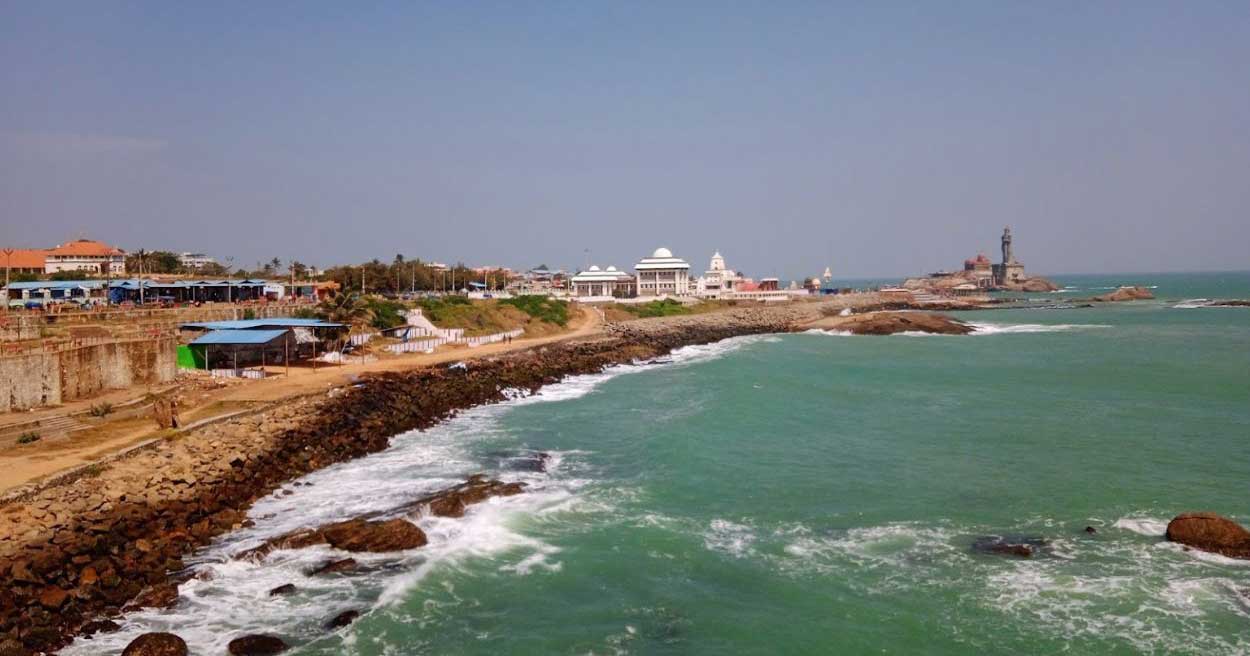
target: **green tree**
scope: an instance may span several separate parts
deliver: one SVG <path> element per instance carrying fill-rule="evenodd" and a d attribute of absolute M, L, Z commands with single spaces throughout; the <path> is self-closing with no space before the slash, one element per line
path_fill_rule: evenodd
<path fill-rule="evenodd" d="M 373 318 L 373 313 L 366 302 L 357 294 L 342 292 L 337 292 L 330 295 L 318 305 L 319 314 L 326 320 L 335 323 L 343 323 L 353 327 L 370 323 Z"/>

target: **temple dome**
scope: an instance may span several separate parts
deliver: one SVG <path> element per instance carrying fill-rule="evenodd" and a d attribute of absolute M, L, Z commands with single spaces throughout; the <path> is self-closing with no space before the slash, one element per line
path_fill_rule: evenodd
<path fill-rule="evenodd" d="M 673 257 L 672 253 L 669 249 L 662 247 L 655 249 L 652 255 L 653 258 L 671 258 Z"/>
<path fill-rule="evenodd" d="M 591 265 L 588 270 L 593 272 L 597 272 L 602 270 L 596 265 Z"/>
<path fill-rule="evenodd" d="M 617 268 L 611 265 L 607 267 L 606 271 L 611 272 L 616 272 Z"/>

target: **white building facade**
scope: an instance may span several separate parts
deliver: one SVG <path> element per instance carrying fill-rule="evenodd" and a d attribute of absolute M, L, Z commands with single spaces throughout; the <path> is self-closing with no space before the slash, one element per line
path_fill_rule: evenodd
<path fill-rule="evenodd" d="M 202 253 L 196 253 L 184 252 L 179 255 L 179 261 L 182 266 L 189 269 L 198 269 L 202 267 L 209 266 L 217 264 L 217 259 Z"/>
<path fill-rule="evenodd" d="M 121 250 L 98 241 L 82 239 L 60 245 L 45 252 L 45 273 L 55 273 L 65 271 L 82 271 L 96 274 L 121 275 L 125 273 L 125 253 Z"/>
<path fill-rule="evenodd" d="M 615 266 L 609 266 L 605 269 L 601 269 L 597 266 L 591 266 L 588 270 L 579 273 L 571 278 L 571 288 L 573 296 L 579 298 L 616 298 L 631 297 L 635 295 L 634 278 L 625 272 L 617 270 Z"/>
<path fill-rule="evenodd" d="M 719 252 L 715 252 L 711 259 L 709 269 L 696 282 L 696 292 L 699 296 L 707 298 L 728 298 L 734 294 L 739 278 L 735 271 L 726 268 L 724 257 Z"/>
<path fill-rule="evenodd" d="M 651 256 L 642 259 L 634 267 L 637 274 L 637 295 L 641 297 L 684 296 L 691 294 L 689 274 L 690 265 L 682 259 L 675 257 L 669 249 L 661 247 L 655 250 Z"/>

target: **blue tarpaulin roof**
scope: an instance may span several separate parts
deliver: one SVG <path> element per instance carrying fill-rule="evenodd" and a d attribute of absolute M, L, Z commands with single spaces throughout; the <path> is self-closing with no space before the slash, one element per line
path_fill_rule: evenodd
<path fill-rule="evenodd" d="M 182 329 L 240 330 L 253 331 L 257 329 L 277 327 L 286 328 L 299 327 L 322 328 L 343 328 L 346 324 L 328 322 L 317 319 L 283 318 L 271 318 L 265 319 L 237 320 L 189 323 L 181 324 Z"/>
<path fill-rule="evenodd" d="M 265 344 L 287 334 L 288 330 L 219 330 L 206 333 L 190 343 L 198 346 L 209 345 L 256 345 Z"/>

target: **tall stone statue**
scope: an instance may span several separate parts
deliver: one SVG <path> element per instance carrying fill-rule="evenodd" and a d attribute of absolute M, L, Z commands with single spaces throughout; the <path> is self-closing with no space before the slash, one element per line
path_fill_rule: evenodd
<path fill-rule="evenodd" d="M 1016 263 L 1012 250 L 1012 239 L 1010 227 L 1005 227 L 1002 237 L 1002 261 L 1004 265 Z"/>

